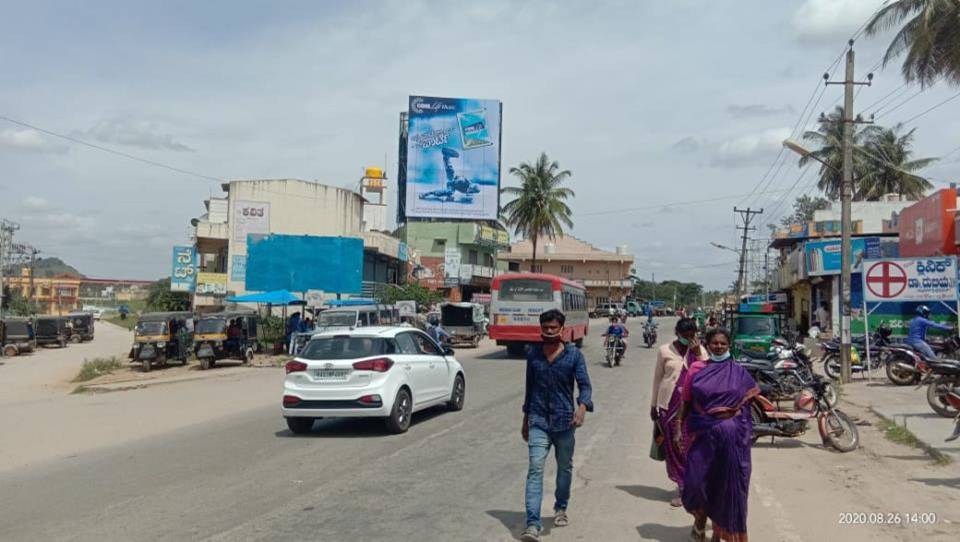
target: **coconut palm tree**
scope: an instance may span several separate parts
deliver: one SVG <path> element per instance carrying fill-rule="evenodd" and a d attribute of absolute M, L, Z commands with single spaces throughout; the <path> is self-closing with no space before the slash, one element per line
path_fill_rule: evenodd
<path fill-rule="evenodd" d="M 531 271 L 535 270 L 538 241 L 545 237 L 553 239 L 562 234 L 564 225 L 572 229 L 571 210 L 564 201 L 574 196 L 574 191 L 560 185 L 571 176 L 570 170 L 561 170 L 558 163 L 549 159 L 546 153 L 542 153 L 534 164 L 524 163 L 510 169 L 510 173 L 520 178 L 521 187 L 505 187 L 502 192 L 516 197 L 502 208 L 506 224 L 514 228 L 516 235 L 521 235 L 531 241 L 533 249 Z"/>
<path fill-rule="evenodd" d="M 960 34 L 957 30 L 960 23 L 960 0 L 895 0 L 879 10 L 866 27 L 867 35 L 873 35 L 898 26 L 906 20 L 889 45 L 884 57 L 884 65 L 906 52 L 902 67 L 903 76 L 909 82 L 918 81 L 923 86 L 930 86 L 941 76 L 956 84 L 960 84 Z"/>
<path fill-rule="evenodd" d="M 912 200 L 920 199 L 933 185 L 923 177 L 911 174 L 935 162 L 938 158 L 911 159 L 913 154 L 912 146 L 915 128 L 901 135 L 903 124 L 897 124 L 891 128 L 879 127 L 872 127 L 865 130 L 865 146 L 861 152 L 867 155 L 867 159 L 875 161 L 877 167 L 873 168 L 869 176 L 858 183 L 859 199 L 872 200 L 878 199 L 887 193 L 895 193 Z"/>
<path fill-rule="evenodd" d="M 820 168 L 818 187 L 829 199 L 838 199 L 841 195 L 842 184 L 843 150 L 843 106 L 838 106 L 835 110 L 821 120 L 817 130 L 804 132 L 803 139 L 819 145 L 818 149 L 812 151 L 811 156 L 804 156 L 800 158 L 799 165 L 803 167 L 813 160 L 822 162 Z M 854 173 L 854 193 L 858 192 L 857 187 L 858 179 L 866 178 L 872 163 L 868 163 L 863 155 L 854 152 L 853 157 Z M 852 138 L 854 149 L 863 144 L 864 130 L 855 124 Z"/>

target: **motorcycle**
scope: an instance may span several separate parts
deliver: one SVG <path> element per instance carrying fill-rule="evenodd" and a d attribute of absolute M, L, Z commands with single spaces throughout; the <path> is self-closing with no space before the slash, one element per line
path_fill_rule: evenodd
<path fill-rule="evenodd" d="M 884 361 L 886 368 L 886 373 L 889 380 L 896 385 L 904 386 L 919 383 L 925 374 L 924 365 L 925 359 L 922 354 L 908 344 L 894 344 L 884 347 L 885 354 Z M 960 350 L 960 338 L 953 336 L 941 342 L 930 343 L 933 350 L 948 358 L 955 353 Z"/>
<path fill-rule="evenodd" d="M 751 375 L 758 384 L 766 397 L 776 402 L 793 399 L 804 390 L 811 388 L 814 382 L 821 383 L 824 388 L 824 397 L 831 408 L 837 404 L 838 396 L 832 384 L 813 372 L 812 363 L 806 355 L 802 345 L 796 344 L 794 348 L 786 348 L 786 342 L 781 339 L 776 339 L 772 348 L 764 357 L 743 355 L 737 360 Z"/>
<path fill-rule="evenodd" d="M 824 444 L 829 445 L 841 452 L 849 452 L 858 448 L 859 434 L 855 424 L 845 413 L 832 407 L 827 401 L 825 396 L 826 382 L 819 379 L 811 384 L 810 388 L 804 390 L 794 398 L 794 409 L 790 411 L 781 410 L 774 402 L 762 395 L 755 397 L 751 405 L 751 417 L 753 430 L 752 439 L 754 443 L 761 437 L 797 437 L 806 432 L 810 420 L 815 419 Z"/>
<path fill-rule="evenodd" d="M 643 339 L 645 344 L 647 348 L 651 348 L 655 344 L 657 340 L 657 328 L 656 324 L 645 324 L 643 332 Z"/>
<path fill-rule="evenodd" d="M 870 370 L 879 370 L 883 367 L 886 354 L 885 348 L 891 344 L 890 337 L 893 330 L 884 321 L 872 335 L 869 349 L 870 357 Z M 824 374 L 834 381 L 839 381 L 841 376 L 840 349 L 839 340 L 833 339 L 819 343 L 822 353 L 821 359 Z M 862 361 L 867 350 L 864 337 L 855 337 L 852 342 L 856 358 L 851 361 L 851 373 L 860 373 L 867 370 L 867 365 Z"/>
<path fill-rule="evenodd" d="M 625 350 L 625 345 L 621 337 L 614 335 L 608 335 L 605 340 L 605 357 L 608 367 L 614 367 L 615 365 L 619 366 Z"/>
<path fill-rule="evenodd" d="M 947 394 L 946 398 L 950 405 L 960 413 L 960 389 L 955 388 Z M 953 432 L 945 441 L 949 442 L 960 438 L 960 414 L 958 414 L 955 419 L 955 426 Z"/>
<path fill-rule="evenodd" d="M 922 362 L 920 369 L 923 374 L 918 387 L 927 385 L 926 396 L 929 405 L 940 416 L 951 418 L 956 417 L 960 412 L 949 399 L 951 394 L 960 394 L 960 361 L 952 360 L 930 360 Z"/>

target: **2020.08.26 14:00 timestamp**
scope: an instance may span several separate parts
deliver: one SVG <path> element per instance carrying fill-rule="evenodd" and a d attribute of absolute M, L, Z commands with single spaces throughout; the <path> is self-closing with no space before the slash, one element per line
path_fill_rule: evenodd
<path fill-rule="evenodd" d="M 838 523 L 841 525 L 900 525 L 904 526 L 917 525 L 932 525 L 937 523 L 937 514 L 930 512 L 926 513 L 872 512 L 840 512 L 838 515 Z"/>

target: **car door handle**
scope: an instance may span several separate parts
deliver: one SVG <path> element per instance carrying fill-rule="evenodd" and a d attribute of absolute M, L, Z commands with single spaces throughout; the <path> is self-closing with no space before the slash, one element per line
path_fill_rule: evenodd
<path fill-rule="evenodd" d="M 404 370 L 411 370 L 411 365 L 407 364 L 406 364 L 403 366 Z"/>

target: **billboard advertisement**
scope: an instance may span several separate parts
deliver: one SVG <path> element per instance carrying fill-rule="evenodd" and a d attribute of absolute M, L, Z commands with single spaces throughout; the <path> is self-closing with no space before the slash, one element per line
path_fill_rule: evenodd
<path fill-rule="evenodd" d="M 863 294 L 867 302 L 929 302 L 933 301 L 956 302 L 958 294 L 957 287 L 957 265 L 955 256 L 935 258 L 903 258 L 868 261 L 864 263 L 863 281 L 864 283 Z"/>
<path fill-rule="evenodd" d="M 233 255 L 231 258 L 231 265 L 230 280 L 236 282 L 244 282 L 246 275 L 246 265 L 247 257 L 244 255 Z"/>
<path fill-rule="evenodd" d="M 954 217 L 957 206 L 956 189 L 942 189 L 902 210 L 899 217 L 900 254 L 905 257 L 920 257 L 934 255 L 950 255 L 956 253 L 955 234 L 956 227 Z"/>
<path fill-rule="evenodd" d="M 196 293 L 200 295 L 225 296 L 227 293 L 227 273 L 221 273 L 199 272 L 197 276 Z"/>
<path fill-rule="evenodd" d="M 233 227 L 234 227 L 234 242 L 243 244 L 245 246 L 248 234 L 267 234 L 270 230 L 270 203 L 253 201 L 237 200 L 235 203 Z"/>
<path fill-rule="evenodd" d="M 362 238 L 272 234 L 274 235 L 248 237 L 245 288 L 250 291 L 271 291 L 284 289 L 294 292 L 306 292 L 310 290 L 322 290 L 329 293 L 362 293 L 363 243 Z"/>
<path fill-rule="evenodd" d="M 171 291 L 191 292 L 195 291 L 196 279 L 196 275 L 199 265 L 199 259 L 195 246 L 173 246 L 172 266 L 170 288 Z"/>
<path fill-rule="evenodd" d="M 840 274 L 841 270 L 841 241 L 837 239 L 820 241 L 808 241 L 805 245 L 806 260 L 808 275 L 813 276 Z M 861 264 L 864 259 L 881 257 L 880 240 L 874 236 L 866 238 L 851 238 L 853 265 L 851 270 L 859 270 Z"/>
<path fill-rule="evenodd" d="M 501 103 L 497 100 L 488 100 L 410 96 L 407 120 L 406 173 L 400 179 L 404 186 L 401 190 L 405 217 L 497 220 L 499 214 L 500 168 Z"/>

